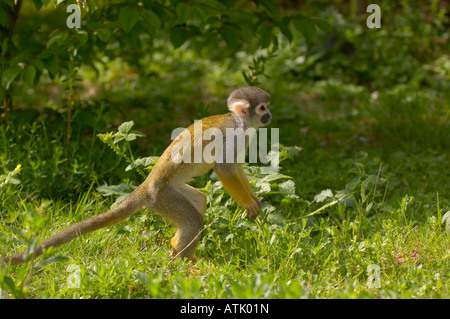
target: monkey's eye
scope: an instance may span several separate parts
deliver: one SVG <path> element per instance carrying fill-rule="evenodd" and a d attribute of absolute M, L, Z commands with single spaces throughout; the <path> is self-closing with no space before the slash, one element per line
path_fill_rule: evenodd
<path fill-rule="evenodd" d="M 263 104 L 260 108 L 261 111 L 264 111 L 265 110 L 265 106 Z"/>

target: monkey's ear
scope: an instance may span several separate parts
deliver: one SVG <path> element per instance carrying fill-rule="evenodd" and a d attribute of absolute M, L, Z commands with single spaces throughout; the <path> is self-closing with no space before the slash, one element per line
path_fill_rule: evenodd
<path fill-rule="evenodd" d="M 243 101 L 233 102 L 229 107 L 229 110 L 233 112 L 240 117 L 247 117 L 249 113 L 248 107 L 249 107 L 248 103 L 247 103 Z"/>

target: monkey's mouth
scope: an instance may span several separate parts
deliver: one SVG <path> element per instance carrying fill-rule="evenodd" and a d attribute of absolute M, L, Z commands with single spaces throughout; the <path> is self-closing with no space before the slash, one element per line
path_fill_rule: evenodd
<path fill-rule="evenodd" d="M 269 113 L 265 113 L 260 119 L 261 123 L 264 124 L 268 124 L 271 118 L 271 114 Z"/>

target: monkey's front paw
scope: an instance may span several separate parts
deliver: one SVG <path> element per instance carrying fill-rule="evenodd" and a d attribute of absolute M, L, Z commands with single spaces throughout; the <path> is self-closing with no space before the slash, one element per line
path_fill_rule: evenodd
<path fill-rule="evenodd" d="M 258 201 L 260 200 L 257 200 L 250 205 L 245 208 L 247 212 L 247 216 L 248 216 L 250 220 L 254 220 L 258 215 L 261 205 L 262 204 Z"/>

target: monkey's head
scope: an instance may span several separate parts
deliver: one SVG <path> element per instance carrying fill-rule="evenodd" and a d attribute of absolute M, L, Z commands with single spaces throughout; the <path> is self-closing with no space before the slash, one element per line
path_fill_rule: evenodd
<path fill-rule="evenodd" d="M 253 86 L 248 86 L 236 90 L 231 93 L 227 101 L 228 109 L 239 117 L 251 127 L 260 127 L 268 124 L 272 116 L 269 110 L 270 96 L 268 93 L 263 90 Z"/>

